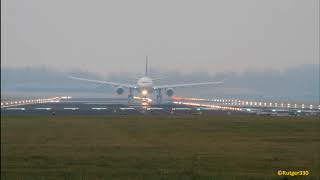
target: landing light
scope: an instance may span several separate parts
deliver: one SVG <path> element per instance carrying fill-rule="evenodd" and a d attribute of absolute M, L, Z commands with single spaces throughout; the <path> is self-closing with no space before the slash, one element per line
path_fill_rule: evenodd
<path fill-rule="evenodd" d="M 149 104 L 146 102 L 142 102 L 141 105 L 143 106 L 147 106 Z"/>
<path fill-rule="evenodd" d="M 147 90 L 143 90 L 142 92 L 142 96 L 143 94 L 144 96 L 148 94 L 148 91 Z"/>

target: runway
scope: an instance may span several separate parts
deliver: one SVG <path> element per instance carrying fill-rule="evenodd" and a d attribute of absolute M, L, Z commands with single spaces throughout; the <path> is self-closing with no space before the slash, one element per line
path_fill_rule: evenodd
<path fill-rule="evenodd" d="M 208 99 L 198 99 L 194 98 L 180 99 L 174 99 L 171 101 L 167 101 L 160 104 L 147 104 L 142 105 L 141 102 L 136 102 L 128 105 L 127 99 L 121 98 L 105 98 L 101 99 L 85 98 L 57 97 L 51 97 L 53 98 L 30 100 L 24 100 L 8 102 L 2 102 L 3 106 L 1 108 L 1 115 L 127 115 L 150 114 L 159 114 L 168 115 L 172 114 L 181 115 L 220 115 L 224 114 L 229 115 L 233 114 L 264 115 L 283 116 L 318 115 L 320 114 L 320 110 L 316 109 L 306 109 L 288 108 L 278 107 L 280 108 L 261 106 L 252 104 L 252 107 L 249 103 L 239 104 L 235 104 L 228 101 L 224 102 L 219 102 Z"/>
<path fill-rule="evenodd" d="M 1 114 L 4 115 L 105 115 L 120 114 L 129 115 L 150 113 L 161 114 L 170 114 L 173 106 L 178 109 L 176 111 L 180 108 L 185 107 L 184 105 L 175 105 L 171 103 L 166 103 L 159 105 L 153 105 L 141 106 L 140 103 L 133 103 L 129 105 L 126 99 L 111 98 L 97 99 L 80 98 L 76 99 L 69 99 L 65 98 L 50 102 L 37 103 L 31 104 L 14 105 L 6 107 L 1 108 Z"/>

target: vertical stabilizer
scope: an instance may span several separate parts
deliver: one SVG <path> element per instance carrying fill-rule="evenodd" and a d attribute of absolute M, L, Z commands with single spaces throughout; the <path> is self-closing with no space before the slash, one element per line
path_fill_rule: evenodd
<path fill-rule="evenodd" d="M 148 76 L 148 56 L 146 56 L 146 61 L 145 72 L 145 76 Z"/>

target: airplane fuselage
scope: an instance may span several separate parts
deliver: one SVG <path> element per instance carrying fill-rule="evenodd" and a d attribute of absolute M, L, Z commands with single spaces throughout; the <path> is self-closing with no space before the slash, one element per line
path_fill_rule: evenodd
<path fill-rule="evenodd" d="M 145 76 L 141 78 L 137 81 L 137 88 L 138 92 L 142 94 L 142 96 L 146 97 L 149 93 L 152 93 L 154 84 L 152 79 L 146 76 Z"/>

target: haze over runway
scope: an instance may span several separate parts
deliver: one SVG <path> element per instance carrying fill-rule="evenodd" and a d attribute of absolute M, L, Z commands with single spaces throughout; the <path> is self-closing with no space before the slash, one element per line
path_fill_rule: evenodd
<path fill-rule="evenodd" d="M 1 13 L 2 26 L 1 37 L 2 49 L 1 62 L 4 67 L 46 66 L 62 69 L 78 68 L 102 74 L 106 74 L 114 72 L 141 72 L 145 55 L 150 56 L 150 65 L 161 69 L 178 70 L 186 73 L 198 71 L 202 71 L 211 73 L 225 71 L 243 72 L 248 68 L 258 70 L 271 68 L 282 69 L 301 64 L 319 64 L 319 0 L 302 1 L 298 0 L 280 0 L 257 1 L 253 0 L 209 1 L 149 1 L 145 0 L 131 1 L 87 1 L 71 0 L 67 1 L 59 0 L 52 1 L 34 0 L 25 1 L 21 0 L 2 0 Z"/>

